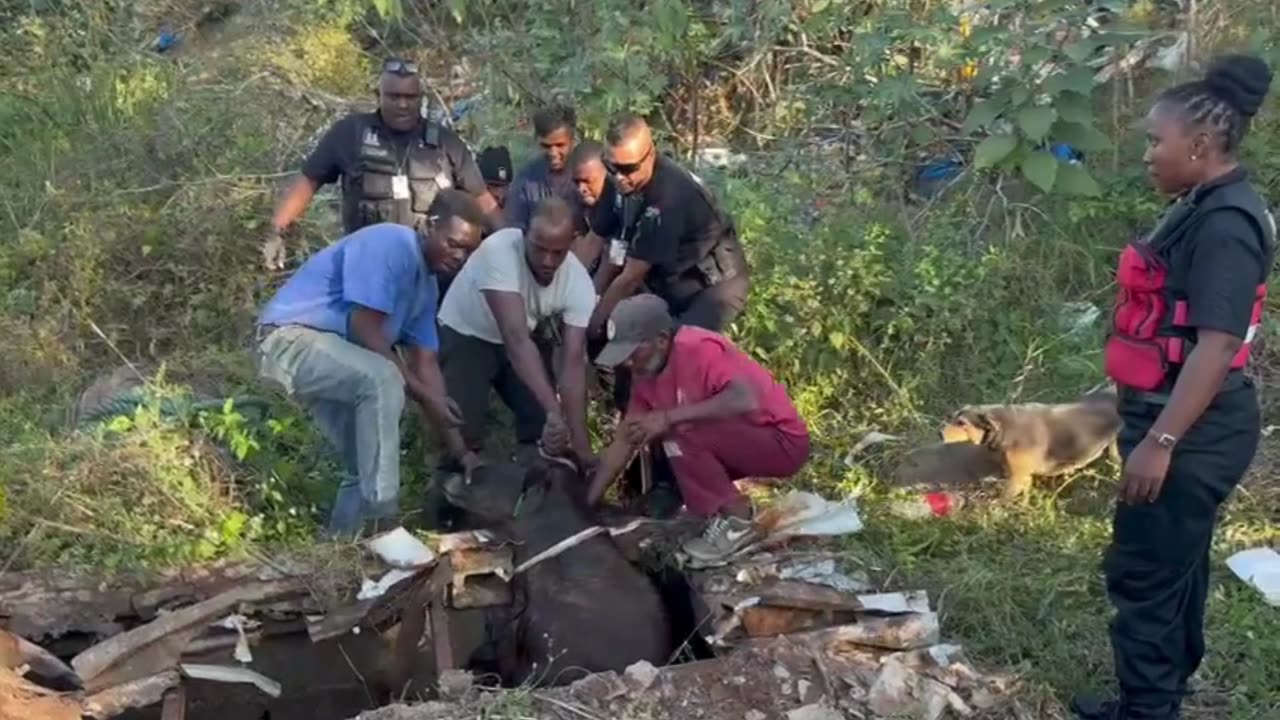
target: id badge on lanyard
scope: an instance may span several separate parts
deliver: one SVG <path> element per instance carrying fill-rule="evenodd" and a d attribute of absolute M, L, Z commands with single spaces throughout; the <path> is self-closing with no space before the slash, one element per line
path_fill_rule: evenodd
<path fill-rule="evenodd" d="M 410 189 L 409 180 L 407 176 L 403 174 L 398 174 L 392 177 L 392 191 L 393 199 L 400 200 L 406 200 L 410 198 Z"/>

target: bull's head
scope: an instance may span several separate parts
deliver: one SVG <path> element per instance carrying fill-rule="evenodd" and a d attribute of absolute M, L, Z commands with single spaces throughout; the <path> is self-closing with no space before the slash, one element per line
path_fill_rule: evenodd
<path fill-rule="evenodd" d="M 496 525 L 506 523 L 516 517 L 539 512 L 549 505 L 569 507 L 579 505 L 583 500 L 584 486 L 576 472 L 571 468 L 556 462 L 538 461 L 530 468 L 514 463 L 504 463 L 479 466 L 466 475 L 459 474 L 451 476 L 443 483 L 447 500 L 473 516 L 483 525 Z"/>

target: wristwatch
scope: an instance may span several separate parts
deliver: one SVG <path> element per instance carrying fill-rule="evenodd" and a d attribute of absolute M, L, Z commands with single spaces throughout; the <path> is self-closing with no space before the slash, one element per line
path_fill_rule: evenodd
<path fill-rule="evenodd" d="M 1160 447 L 1167 449 L 1172 449 L 1179 439 L 1167 433 L 1158 433 L 1152 430 L 1147 433 Z"/>

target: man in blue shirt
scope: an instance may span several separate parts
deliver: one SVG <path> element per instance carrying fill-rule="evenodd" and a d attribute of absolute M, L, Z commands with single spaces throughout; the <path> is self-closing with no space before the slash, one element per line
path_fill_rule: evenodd
<path fill-rule="evenodd" d="M 529 229 L 535 209 L 543 198 L 554 196 L 562 199 L 576 210 L 575 231 L 579 236 L 586 232 L 578 201 L 578 194 L 568 167 L 568 159 L 577 140 L 576 115 L 572 108 L 553 104 L 536 112 L 532 118 L 535 136 L 541 155 L 520 169 L 507 192 L 504 207 L 505 225 L 523 230 Z"/>
<path fill-rule="evenodd" d="M 399 422 L 407 390 L 443 434 L 446 445 L 467 463 L 472 462 L 456 427 L 460 422 L 456 405 L 448 398 L 437 359 L 437 273 L 456 273 L 478 245 L 486 216 L 474 198 L 459 190 L 444 190 L 434 198 L 421 232 L 391 222 L 371 225 L 350 234 L 310 257 L 264 308 L 258 320 L 258 374 L 280 386 L 308 410 L 322 433 L 339 450 L 346 475 L 338 490 L 330 520 L 330 530 L 336 534 L 357 533 L 367 521 L 387 520 L 398 510 L 400 437 Z"/>

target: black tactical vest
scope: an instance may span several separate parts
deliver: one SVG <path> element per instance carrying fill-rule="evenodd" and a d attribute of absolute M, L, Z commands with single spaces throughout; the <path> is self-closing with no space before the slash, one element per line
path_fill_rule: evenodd
<path fill-rule="evenodd" d="M 645 284 L 656 294 L 677 305 L 687 300 L 702 290 L 728 280 L 749 274 L 748 265 L 731 216 L 723 210 L 716 198 L 698 177 L 674 162 L 670 162 L 670 167 L 688 178 L 711 209 L 714 219 L 692 242 L 683 238 L 677 249 L 675 263 L 653 268 Z M 624 214 L 624 226 L 623 239 L 629 244 L 633 241 L 646 209 L 642 202 Z"/>
<path fill-rule="evenodd" d="M 425 120 L 421 138 L 404 148 L 392 143 L 376 116 L 371 115 L 361 133 L 360 148 L 353 173 L 344 178 L 343 197 L 343 219 L 346 233 L 350 233 L 372 224 L 391 222 L 417 228 L 425 216 L 438 191 L 453 187 L 454 167 L 442 143 L 440 125 Z M 407 178 L 408 197 L 396 198 L 397 175 Z"/>

